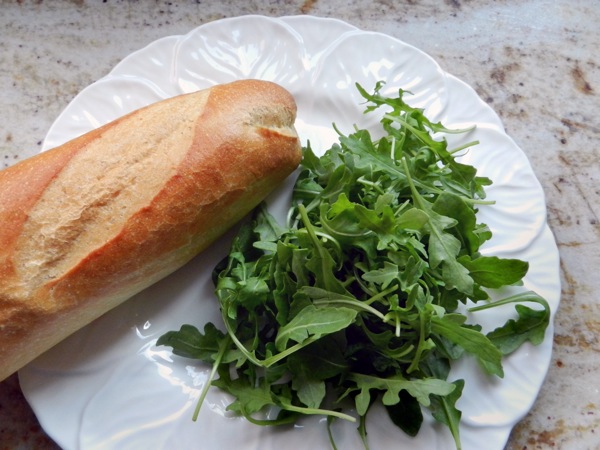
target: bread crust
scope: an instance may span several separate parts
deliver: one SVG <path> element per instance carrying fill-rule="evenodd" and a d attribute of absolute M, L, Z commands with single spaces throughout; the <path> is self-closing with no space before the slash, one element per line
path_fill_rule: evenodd
<path fill-rule="evenodd" d="M 165 100 L 133 112 L 50 151 L 42 153 L 0 172 L 0 278 L 0 380 L 5 378 L 72 333 L 188 262 L 245 215 L 296 169 L 301 159 L 300 143 L 294 128 L 296 105 L 292 96 L 277 84 L 255 80 L 242 80 Z"/>

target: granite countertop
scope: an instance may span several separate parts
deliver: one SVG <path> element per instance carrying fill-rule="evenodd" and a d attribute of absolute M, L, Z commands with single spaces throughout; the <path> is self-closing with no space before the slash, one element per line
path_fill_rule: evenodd
<path fill-rule="evenodd" d="M 482 0 L 426 0 L 418 1 L 318 0 L 190 2 L 164 1 L 26 1 L 2 1 L 0 19 L 0 154 L 3 168 L 38 152 L 48 128 L 78 91 L 107 73 L 121 58 L 161 37 L 185 33 L 208 21 L 251 13 L 272 16 L 305 14 L 342 19 L 358 27 L 390 34 L 427 52 L 446 70 L 471 85 L 500 115 L 508 132 L 528 156 L 545 191 L 548 205 L 548 221 L 558 243 L 561 259 L 562 301 L 556 316 L 553 356 L 549 372 L 533 409 L 513 431 L 507 449 L 600 449 L 600 388 L 597 380 L 600 367 L 600 304 L 595 293 L 600 286 L 597 270 L 600 265 L 600 118 L 600 59 L 597 49 L 600 44 L 600 10 L 597 0 L 550 1 Z M 43 432 L 20 390 L 16 375 L 0 383 L 0 449 L 52 449 L 57 447 Z"/>

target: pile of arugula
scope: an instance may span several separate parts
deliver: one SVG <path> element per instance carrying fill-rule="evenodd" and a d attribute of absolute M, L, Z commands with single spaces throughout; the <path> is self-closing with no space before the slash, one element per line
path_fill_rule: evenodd
<path fill-rule="evenodd" d="M 262 204 L 235 237 L 230 253 L 212 273 L 224 323 L 224 332 L 209 322 L 202 332 L 190 324 L 160 337 L 158 345 L 171 346 L 175 354 L 212 364 L 210 380 L 203 389 L 194 420 L 210 386 L 221 388 L 236 398 L 229 407 L 257 425 L 292 424 L 300 415 L 315 414 L 355 421 L 355 417 L 343 411 L 355 410 L 359 419 L 358 430 L 367 448 L 365 417 L 371 407 L 379 398 L 395 424 L 412 437 L 417 434 L 423 420 L 422 407 L 428 408 L 435 419 L 447 425 L 460 449 L 459 424 L 461 413 L 455 406 L 462 392 L 464 380 L 447 381 L 452 361 L 466 354 L 472 355 L 487 374 L 503 377 L 502 358 L 526 342 L 541 343 L 551 314 L 546 300 L 528 291 L 491 303 L 487 290 L 520 283 L 529 268 L 525 261 L 480 255 L 479 249 L 492 235 L 487 225 L 476 223 L 477 206 L 486 203 L 484 188 L 492 181 L 476 175 L 476 168 L 458 162 L 454 156 L 477 142 L 449 151 L 446 139 L 436 140 L 431 134 L 455 132 L 427 119 L 421 110 L 405 104 L 402 89 L 396 99 L 379 94 L 384 83 L 378 83 L 372 95 L 357 85 L 359 92 L 367 101 L 366 114 L 378 109 L 384 137 L 375 140 L 362 128 L 340 139 L 320 158 L 307 145 L 294 191 L 288 226 L 279 225 Z M 467 309 L 472 312 L 515 302 L 516 317 L 486 335 L 478 324 L 469 324 L 461 306 L 482 302 Z M 278 408 L 276 419 L 266 419 L 258 413 L 267 408 Z M 538 304 L 535 310 L 522 303 Z M 336 448 L 330 431 L 331 447 Z"/>

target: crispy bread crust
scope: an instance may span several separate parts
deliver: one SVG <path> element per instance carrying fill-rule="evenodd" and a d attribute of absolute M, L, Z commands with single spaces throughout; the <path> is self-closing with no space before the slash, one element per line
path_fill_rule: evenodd
<path fill-rule="evenodd" d="M 242 218 L 297 167 L 301 158 L 300 144 L 294 128 L 296 105 L 290 93 L 273 83 L 254 80 L 243 80 L 176 97 L 145 107 L 65 144 L 0 172 L 0 278 L 0 381 L 72 333 L 186 263 Z"/>

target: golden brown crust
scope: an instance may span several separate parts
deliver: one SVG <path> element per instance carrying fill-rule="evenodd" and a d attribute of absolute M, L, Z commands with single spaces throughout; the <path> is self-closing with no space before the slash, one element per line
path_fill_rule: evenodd
<path fill-rule="evenodd" d="M 137 111 L 59 147 L 0 172 L 0 222 L 10 225 L 0 227 L 0 338 L 1 380 L 67 336 L 146 287 L 182 266 L 245 215 L 297 167 L 301 157 L 300 145 L 293 126 L 296 112 L 295 102 L 289 93 L 273 83 L 253 80 L 244 80 L 163 101 Z"/>

